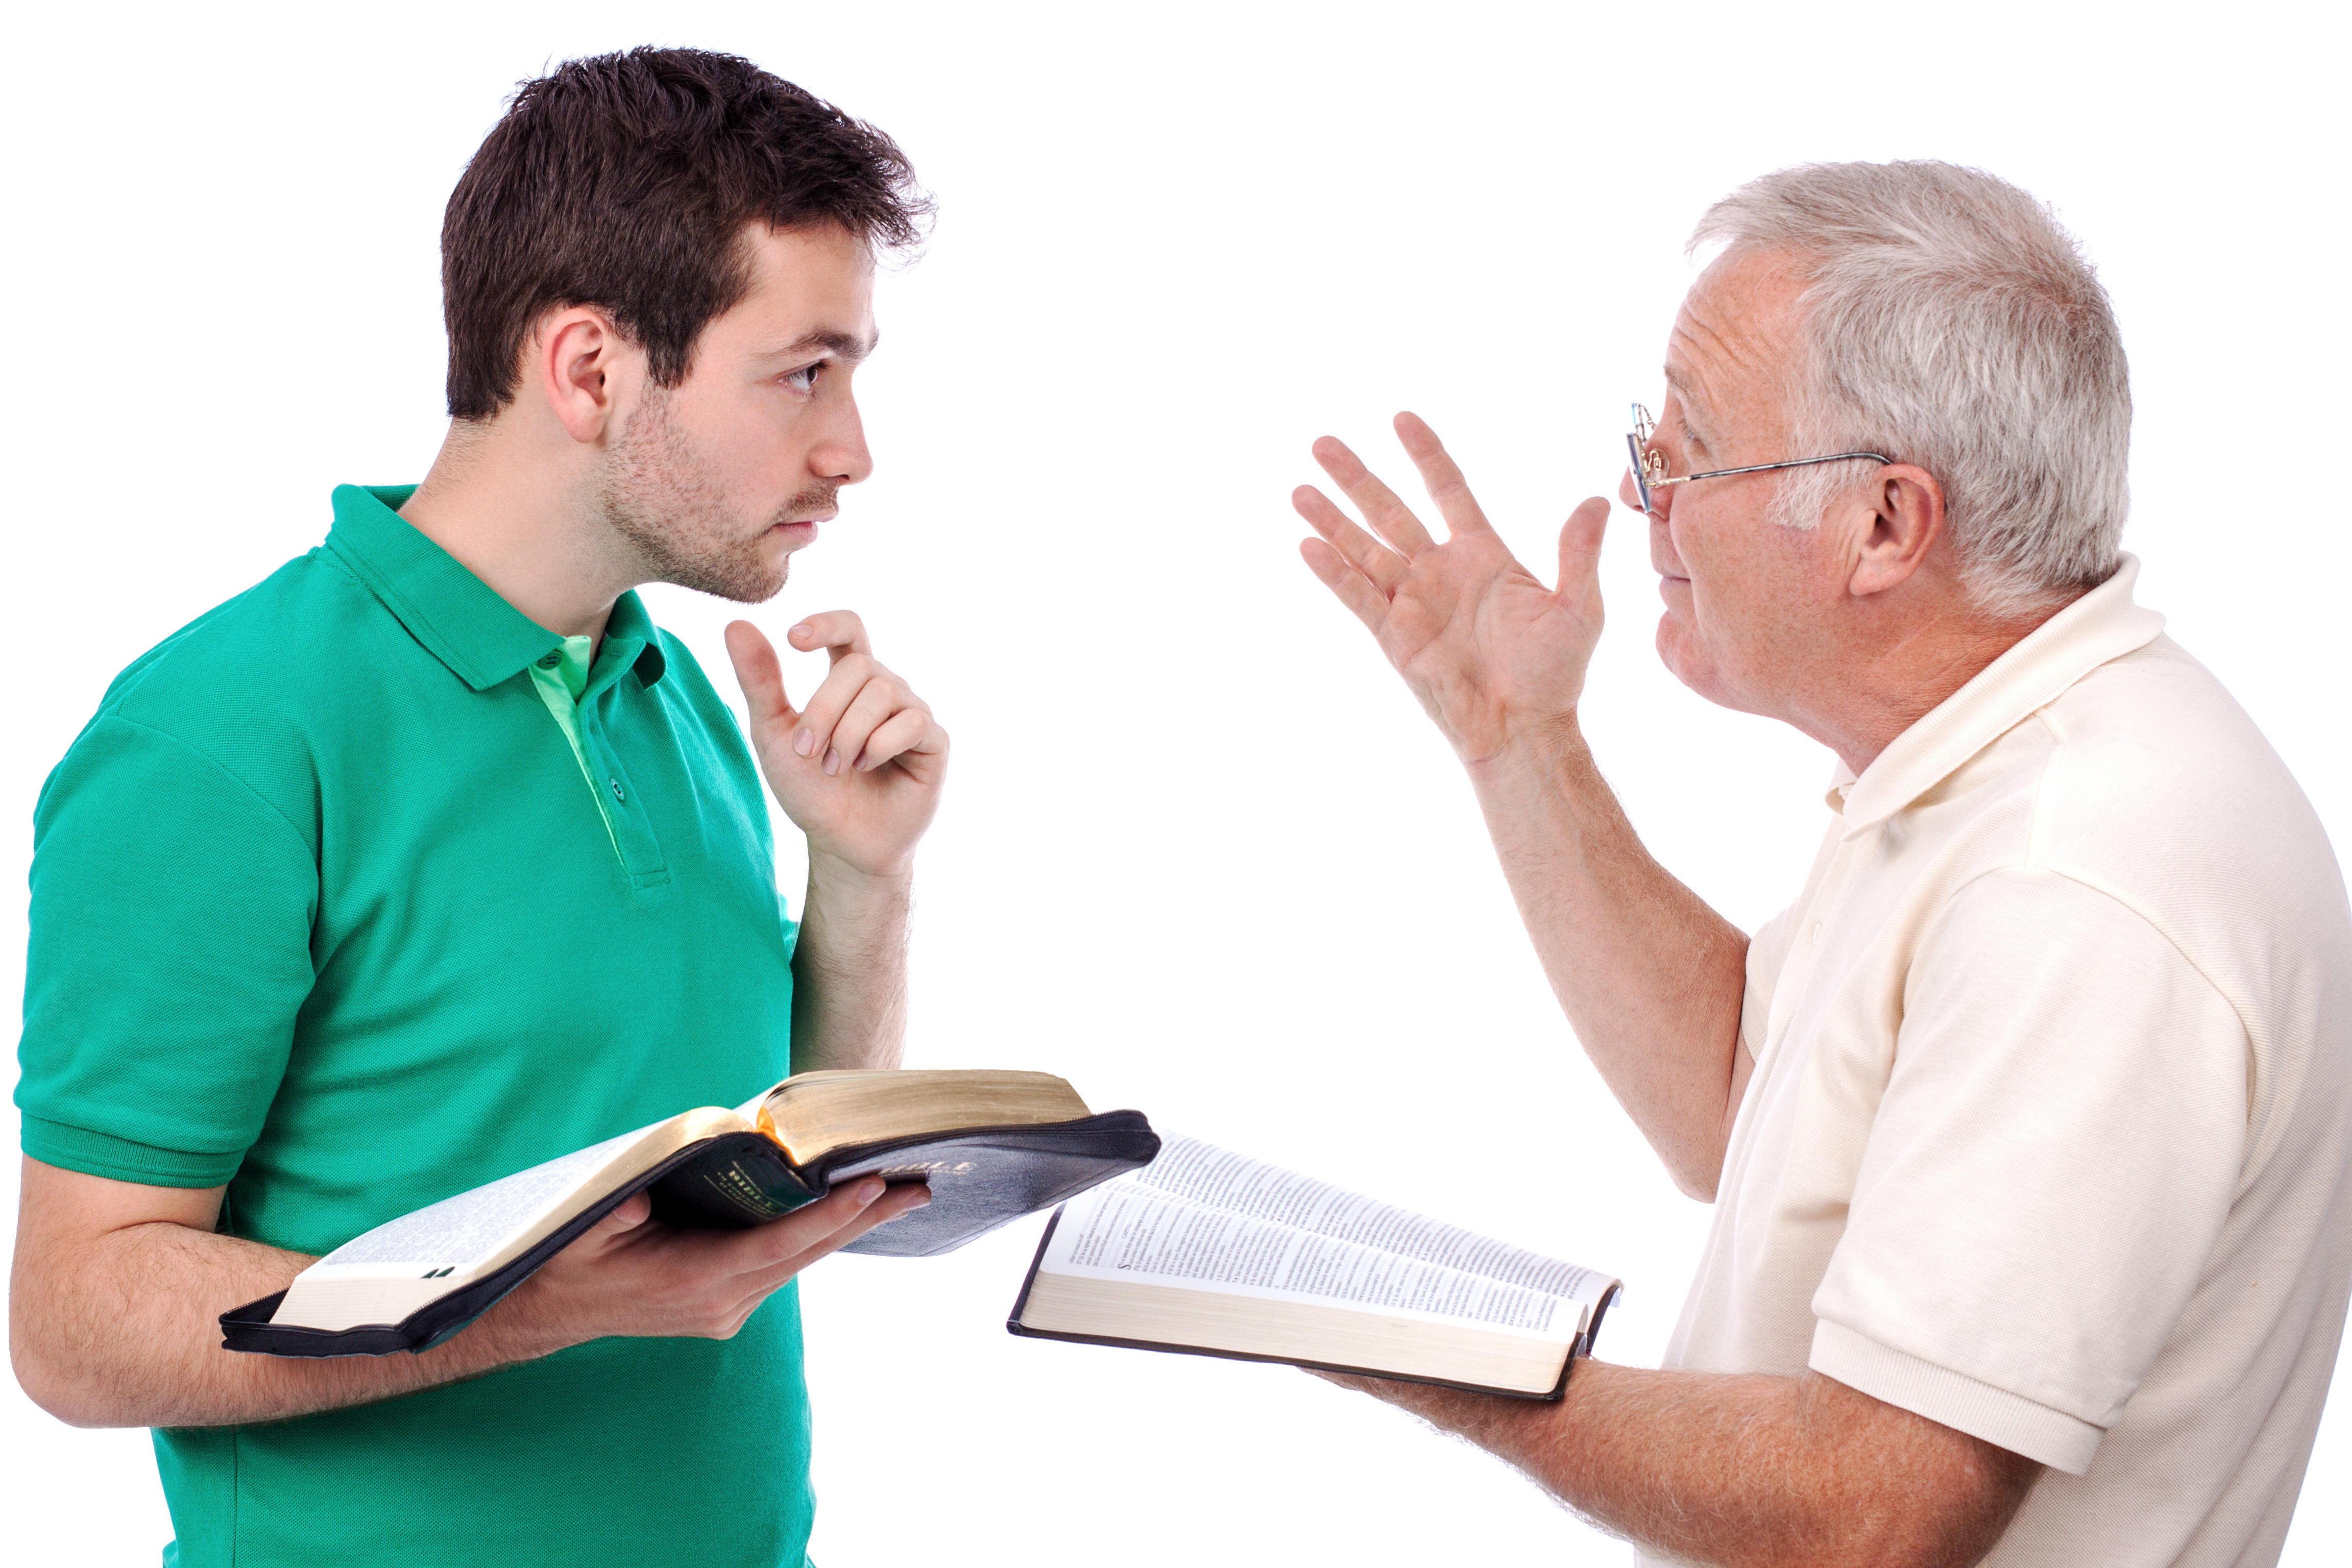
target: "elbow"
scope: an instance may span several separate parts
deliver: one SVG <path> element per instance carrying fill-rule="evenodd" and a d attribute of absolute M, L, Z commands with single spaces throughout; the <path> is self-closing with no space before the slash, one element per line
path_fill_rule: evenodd
<path fill-rule="evenodd" d="M 15 1297 L 9 1344 L 12 1369 L 21 1390 L 35 1406 L 67 1425 L 86 1429 L 148 1425 L 110 1394 L 109 1381 L 68 1347 L 48 1342 L 26 1322 L 20 1297 Z"/>
<path fill-rule="evenodd" d="M 1991 1551 L 2014 1516 L 2040 1468 L 2006 1455 L 2012 1461 L 1999 1472 L 1939 1486 L 1929 1484 L 1916 1496 L 1850 1499 L 1845 1522 L 1829 1531 L 1822 1551 L 1806 1555 L 1807 1568 L 1969 1568 Z"/>
<path fill-rule="evenodd" d="M 1711 1204 L 1716 1202 L 1723 1166 L 1723 1151 L 1718 1149 L 1703 1157 L 1690 1157 L 1674 1162 L 1670 1166 L 1670 1174 L 1676 1188 L 1684 1196 L 1698 1202 Z"/>
<path fill-rule="evenodd" d="M 135 1423 L 113 1417 L 93 1380 L 75 1375 L 18 1344 L 12 1348 L 12 1365 L 19 1386 L 31 1402 L 50 1416 L 69 1426 L 85 1428 L 128 1426 Z"/>
<path fill-rule="evenodd" d="M 1807 1568 L 1970 1568 L 1992 1544 L 1987 1542 L 1981 1550 L 1942 1541 L 1927 1541 L 1914 1537 L 1897 1540 L 1873 1540 L 1855 1543 L 1850 1548 L 1807 1560 Z"/>

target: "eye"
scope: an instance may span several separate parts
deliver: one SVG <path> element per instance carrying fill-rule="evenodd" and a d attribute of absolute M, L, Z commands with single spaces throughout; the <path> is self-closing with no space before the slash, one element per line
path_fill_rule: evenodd
<path fill-rule="evenodd" d="M 824 366 L 824 361 L 820 361 L 786 373 L 782 379 L 785 385 L 803 392 L 812 392 Z"/>

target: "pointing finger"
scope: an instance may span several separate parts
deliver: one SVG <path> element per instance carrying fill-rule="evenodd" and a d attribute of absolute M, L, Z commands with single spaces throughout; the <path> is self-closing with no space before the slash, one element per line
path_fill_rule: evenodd
<path fill-rule="evenodd" d="M 787 635 L 793 647 L 805 653 L 825 648 L 835 664 L 854 653 L 872 653 L 872 643 L 860 617 L 852 611 L 834 611 L 810 616 L 791 629 Z"/>
<path fill-rule="evenodd" d="M 784 689 L 779 659 L 771 643 L 756 626 L 747 621 L 735 621 L 724 628 L 725 643 L 754 726 L 772 719 L 788 722 L 794 715 Z"/>

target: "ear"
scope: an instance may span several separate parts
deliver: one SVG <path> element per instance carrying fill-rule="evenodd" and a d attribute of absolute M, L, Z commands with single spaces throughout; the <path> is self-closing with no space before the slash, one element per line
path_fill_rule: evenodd
<path fill-rule="evenodd" d="M 531 378 L 556 419 L 572 441 L 597 444 L 610 432 L 621 392 L 622 373 L 633 355 L 630 346 L 607 316 L 591 307 L 571 307 L 544 317 L 531 341 Z"/>
<path fill-rule="evenodd" d="M 1945 529 L 1945 500 L 1939 482 L 1925 469 L 1900 463 L 1879 469 L 1872 487 L 1862 494 L 1854 504 L 1869 513 L 1858 518 L 1858 552 L 1849 581 L 1849 592 L 1859 597 L 1888 591 L 1908 580 L 1925 562 Z"/>

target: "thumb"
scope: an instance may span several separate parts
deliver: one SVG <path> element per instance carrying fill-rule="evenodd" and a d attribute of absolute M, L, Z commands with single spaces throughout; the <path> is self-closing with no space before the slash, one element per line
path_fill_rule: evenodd
<path fill-rule="evenodd" d="M 649 1197 L 644 1190 L 631 1195 L 583 1233 L 575 1244 L 593 1254 L 627 1232 L 643 1225 L 650 1218 L 651 1204 Z"/>
<path fill-rule="evenodd" d="M 1564 601 L 1597 594 L 1599 559 L 1610 511 L 1609 503 L 1599 497 L 1591 497 L 1580 504 L 1564 525 L 1559 541 L 1559 576 L 1555 594 Z"/>
<path fill-rule="evenodd" d="M 724 628 L 726 646 L 755 728 L 772 719 L 787 723 L 798 716 L 785 694 L 779 658 L 772 643 L 758 628 L 747 621 L 735 621 Z"/>

